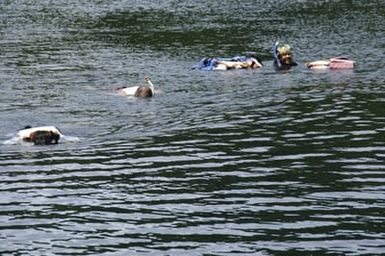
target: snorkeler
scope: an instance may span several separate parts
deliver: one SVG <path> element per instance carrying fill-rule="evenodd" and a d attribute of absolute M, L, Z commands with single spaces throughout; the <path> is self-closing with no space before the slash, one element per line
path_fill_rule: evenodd
<path fill-rule="evenodd" d="M 220 70 L 243 69 L 257 69 L 263 67 L 262 61 L 257 57 L 253 56 L 235 56 L 237 57 L 227 58 L 203 58 L 197 65 L 193 66 L 193 69 L 210 70 Z"/>
<path fill-rule="evenodd" d="M 293 66 L 297 66 L 297 63 L 293 61 L 293 56 L 290 45 L 286 44 L 281 44 L 277 41 L 274 46 L 273 50 L 274 58 L 274 66 L 279 69 L 289 69 Z"/>
<path fill-rule="evenodd" d="M 343 57 L 339 57 L 337 58 L 332 58 L 328 60 L 321 60 L 309 62 L 305 63 L 305 66 L 310 69 L 352 69 L 356 66 L 356 62 L 347 58 Z"/>
<path fill-rule="evenodd" d="M 35 145 L 43 145 L 58 144 L 58 142 L 61 136 L 63 136 L 59 129 L 53 126 L 48 126 L 36 127 L 26 126 L 24 129 L 19 131 L 17 135 L 20 141 L 28 142 L 32 142 Z"/>
<path fill-rule="evenodd" d="M 148 85 L 133 86 L 129 87 L 124 87 L 118 88 L 118 90 L 122 95 L 127 96 L 133 96 L 143 98 L 153 97 L 155 94 L 155 88 L 150 78 L 148 77 L 146 77 L 144 78 Z"/>

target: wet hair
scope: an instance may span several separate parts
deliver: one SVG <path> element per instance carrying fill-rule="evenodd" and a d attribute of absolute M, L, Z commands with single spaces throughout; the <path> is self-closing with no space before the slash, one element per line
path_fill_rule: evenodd
<path fill-rule="evenodd" d="M 144 97 L 142 98 L 148 97 L 152 97 L 153 95 L 153 93 L 150 87 L 146 86 L 140 86 L 135 93 L 134 97 Z"/>
<path fill-rule="evenodd" d="M 55 133 L 51 131 L 39 131 L 39 130 L 30 134 L 29 138 L 25 139 L 28 141 L 34 143 L 34 145 L 45 145 L 58 144 L 59 138 L 60 138 L 60 134 Z"/>
<path fill-rule="evenodd" d="M 252 58 L 256 59 L 263 67 L 263 65 L 262 60 L 257 56 L 254 54 L 249 54 L 245 57 Z M 253 66 L 257 63 L 253 63 L 253 65 L 251 66 Z"/>
<path fill-rule="evenodd" d="M 285 53 L 290 53 L 291 55 L 291 49 L 290 45 L 286 44 L 282 44 L 278 46 L 277 49 L 278 55 L 280 56 Z"/>

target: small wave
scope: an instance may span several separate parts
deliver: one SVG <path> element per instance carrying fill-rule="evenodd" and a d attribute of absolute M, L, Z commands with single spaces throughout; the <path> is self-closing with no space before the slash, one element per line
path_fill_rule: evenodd
<path fill-rule="evenodd" d="M 15 145 L 19 144 L 30 145 L 32 144 L 29 142 L 25 142 L 20 140 L 19 137 L 15 136 L 13 136 L 13 137 L 7 140 L 3 141 L 3 143 L 1 144 L 8 145 Z M 60 143 L 70 143 L 79 142 L 80 140 L 80 138 L 79 137 L 63 135 L 62 137 L 61 135 Z"/>
<path fill-rule="evenodd" d="M 9 139 L 4 141 L 3 144 L 6 145 L 14 145 L 20 143 L 20 142 L 19 138 L 15 136 L 16 137 L 13 137 Z"/>
<path fill-rule="evenodd" d="M 71 136 L 64 135 L 61 137 L 61 141 L 64 142 L 68 143 L 75 142 L 79 142 L 80 140 L 80 138 L 79 137 Z"/>

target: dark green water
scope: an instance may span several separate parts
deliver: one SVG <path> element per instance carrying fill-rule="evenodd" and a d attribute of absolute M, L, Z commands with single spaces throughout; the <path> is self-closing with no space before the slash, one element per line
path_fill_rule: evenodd
<path fill-rule="evenodd" d="M 0 255 L 380 255 L 385 253 L 385 143 L 384 139 L 385 127 L 385 1 L 168 1 L 36 1 L 0 1 Z M 190 69 L 203 57 L 239 55 L 253 53 L 261 57 L 265 65 L 260 71 L 241 70 L 224 72 L 209 72 Z M 80 141 L 67 141 L 55 146 L 34 146 L 11 142 L 18 129 L 28 125 L 56 125 L 67 135 Z M 112 90 L 118 86 L 141 84 L 147 74 L 162 91 L 149 101 L 117 96 Z M 290 43 L 299 66 L 285 73 L 273 70 L 271 48 L 276 39 Z M 354 71 L 312 71 L 305 69 L 303 62 L 342 55 L 356 60 L 358 65 Z"/>

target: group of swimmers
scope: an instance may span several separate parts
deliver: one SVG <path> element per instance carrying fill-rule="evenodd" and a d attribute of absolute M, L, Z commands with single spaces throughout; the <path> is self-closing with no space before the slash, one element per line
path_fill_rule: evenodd
<path fill-rule="evenodd" d="M 237 56 L 230 58 L 203 58 L 197 65 L 193 66 L 194 69 L 209 70 L 220 70 L 243 69 L 257 69 L 263 67 L 263 63 L 258 57 L 254 56 Z M 291 48 L 289 44 L 276 42 L 273 48 L 274 64 L 275 67 L 280 70 L 286 70 L 298 65 L 293 59 L 293 54 Z M 354 68 L 355 62 L 346 58 L 338 57 L 340 58 L 332 58 L 328 60 L 321 60 L 305 63 L 305 66 L 310 69 L 349 69 Z"/>
<path fill-rule="evenodd" d="M 258 57 L 252 56 L 236 56 L 238 57 L 226 58 L 204 58 L 196 65 L 193 68 L 205 70 L 220 70 L 243 69 L 258 69 L 263 67 L 262 61 Z M 59 140 L 63 135 L 59 129 L 53 126 L 31 127 L 28 126 L 18 132 L 19 141 L 30 142 L 36 145 L 44 145 L 57 144 Z M 293 59 L 293 55 L 290 45 L 276 42 L 273 49 L 274 61 L 274 66 L 278 69 L 285 70 L 298 65 Z M 349 69 L 354 68 L 356 62 L 345 58 L 332 58 L 328 60 L 321 60 L 305 63 L 306 67 L 313 69 L 324 69 L 328 68 L 333 69 Z M 145 77 L 145 81 L 149 84 L 139 86 L 125 87 L 117 88 L 121 95 L 139 97 L 153 97 L 155 94 L 155 88 L 149 77 Z"/>

